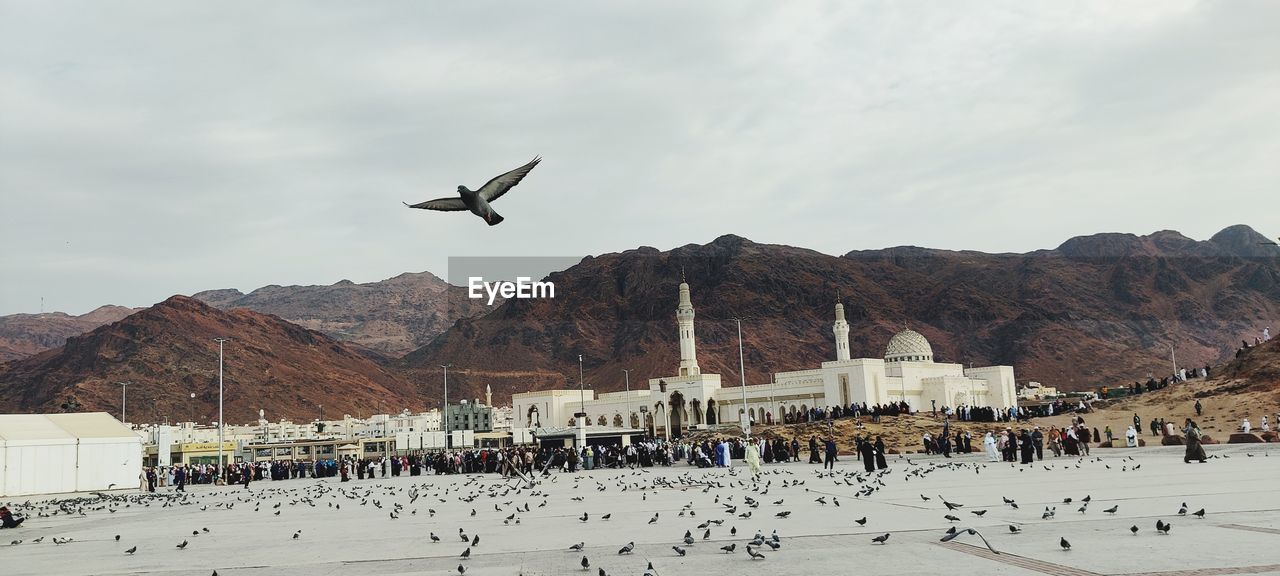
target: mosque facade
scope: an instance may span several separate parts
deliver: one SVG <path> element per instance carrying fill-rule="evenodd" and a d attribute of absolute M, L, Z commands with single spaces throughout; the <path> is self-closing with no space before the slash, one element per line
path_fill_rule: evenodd
<path fill-rule="evenodd" d="M 854 404 L 883 405 L 905 401 L 915 410 L 961 406 L 1006 408 L 1017 404 L 1014 373 L 1012 366 L 965 367 L 961 364 L 936 362 L 929 342 L 921 333 L 906 329 L 891 337 L 882 358 L 850 358 L 849 329 L 842 303 L 836 303 L 833 327 L 835 358 L 813 369 L 775 373 L 770 383 L 745 386 L 745 411 L 742 386 L 723 387 L 720 374 L 701 373 L 697 360 L 694 310 L 687 281 L 680 283 L 676 316 L 679 338 L 680 360 L 674 375 L 648 379 L 648 386 L 624 392 L 595 393 L 591 390 L 549 390 L 512 395 L 512 429 L 575 426 L 575 413 L 586 412 L 588 426 L 645 429 L 658 436 L 677 437 L 694 427 L 739 422 L 744 413 L 755 423 L 782 422 L 784 414 L 804 414 L 812 407 L 824 408 Z"/>

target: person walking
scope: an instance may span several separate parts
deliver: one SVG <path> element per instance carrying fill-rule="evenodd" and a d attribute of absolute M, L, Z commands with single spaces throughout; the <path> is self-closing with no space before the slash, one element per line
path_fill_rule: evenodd
<path fill-rule="evenodd" d="M 834 464 L 837 458 L 837 446 L 833 437 L 828 436 L 825 441 L 825 456 L 824 469 L 834 469 Z"/>
<path fill-rule="evenodd" d="M 988 457 L 988 462 L 996 462 L 1000 461 L 996 445 L 996 440 L 992 432 L 988 431 L 985 436 L 984 441 L 984 448 Z"/>
<path fill-rule="evenodd" d="M 1184 463 L 1188 463 L 1192 460 L 1197 460 L 1201 463 L 1205 463 L 1207 459 L 1205 451 L 1201 443 L 1201 433 L 1195 422 L 1188 418 L 1185 422 L 1184 430 L 1186 449 L 1184 456 Z"/>

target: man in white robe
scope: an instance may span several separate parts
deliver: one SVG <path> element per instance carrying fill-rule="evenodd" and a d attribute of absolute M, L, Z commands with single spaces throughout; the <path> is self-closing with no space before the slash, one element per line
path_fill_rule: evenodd
<path fill-rule="evenodd" d="M 999 455 L 997 451 L 996 440 L 991 432 L 987 432 L 984 439 L 984 448 L 990 462 L 996 462 L 1000 461 Z"/>

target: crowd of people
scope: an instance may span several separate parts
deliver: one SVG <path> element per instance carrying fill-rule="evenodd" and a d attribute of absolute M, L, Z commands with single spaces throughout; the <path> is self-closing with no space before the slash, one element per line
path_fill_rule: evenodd
<path fill-rule="evenodd" d="M 873 423 L 880 423 L 882 418 L 914 414 L 909 404 L 905 402 L 872 405 L 853 403 L 847 406 L 816 407 L 794 414 L 786 414 L 783 420 L 785 424 L 817 422 L 851 418 L 869 417 Z M 965 422 L 1007 422 L 1026 419 L 1038 415 L 1051 415 L 1070 409 L 1060 406 L 1059 412 L 1051 412 L 1047 414 L 1033 414 L 1028 409 L 1015 406 L 1000 408 L 961 405 L 954 407 L 933 407 L 933 414 L 941 413 Z"/>

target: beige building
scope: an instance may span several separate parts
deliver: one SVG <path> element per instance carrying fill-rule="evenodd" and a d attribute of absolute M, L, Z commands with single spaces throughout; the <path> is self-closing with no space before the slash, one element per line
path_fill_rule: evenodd
<path fill-rule="evenodd" d="M 802 414 L 815 407 L 886 404 L 906 401 L 913 410 L 962 406 L 1006 408 L 1017 404 L 1013 367 L 993 366 L 966 369 L 959 363 L 936 362 L 926 337 L 912 330 L 903 330 L 889 340 L 883 358 L 850 358 L 849 329 L 842 303 L 835 304 L 833 328 L 833 359 L 814 369 L 775 373 L 770 383 L 746 385 L 746 413 L 753 422 L 782 421 L 782 414 Z M 674 375 L 649 379 L 647 389 L 597 394 L 587 389 L 584 399 L 578 390 L 550 390 L 512 395 L 512 430 L 574 426 L 574 413 L 586 412 L 589 426 L 640 427 L 659 435 L 677 436 L 695 426 L 736 423 L 743 412 L 742 387 L 723 388 L 720 375 L 702 373 L 697 361 L 694 313 L 689 284 L 680 283 L 676 316 L 681 358 Z"/>

